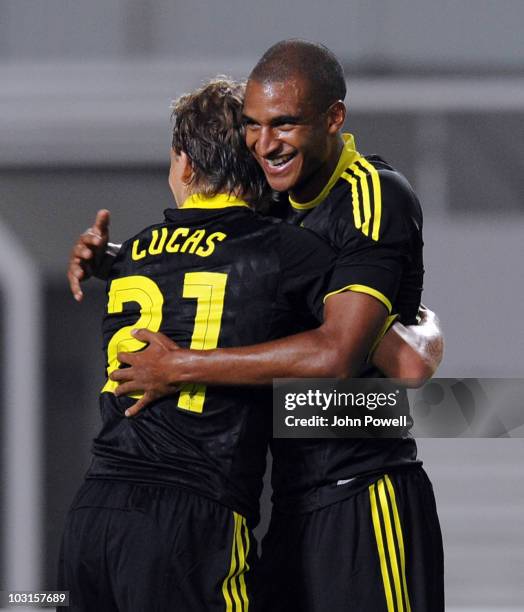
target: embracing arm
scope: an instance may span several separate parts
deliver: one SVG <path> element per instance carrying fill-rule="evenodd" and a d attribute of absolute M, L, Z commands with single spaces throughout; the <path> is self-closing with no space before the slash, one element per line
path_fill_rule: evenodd
<path fill-rule="evenodd" d="M 383 326 L 387 313 L 381 303 L 369 296 L 361 293 L 348 292 L 328 298 L 324 313 L 325 321 L 319 328 L 293 336 L 253 346 L 205 351 L 193 351 L 180 348 L 163 334 L 155 334 L 146 330 L 136 330 L 135 337 L 150 344 L 145 350 L 137 353 L 120 353 L 118 359 L 131 367 L 114 371 L 110 378 L 120 383 L 116 394 L 123 395 L 139 390 L 145 394 L 127 413 L 130 417 L 152 400 L 175 392 L 181 383 L 200 382 L 211 384 L 271 384 L 273 378 L 344 378 L 356 375 L 364 361 L 375 338 Z M 387 376 L 414 379 L 423 382 L 429 375 L 427 341 L 416 340 L 420 333 L 396 324 L 386 335 L 375 352 L 373 361 Z M 433 338 L 421 324 L 425 336 Z"/>
<path fill-rule="evenodd" d="M 319 327 L 309 331 L 258 345 L 228 349 L 220 349 L 198 354 L 202 359 L 193 363 L 186 371 L 182 368 L 180 382 L 204 381 L 209 384 L 271 384 L 274 378 L 344 378 L 355 376 L 365 359 L 374 340 L 384 324 L 387 314 L 383 305 L 372 297 L 361 293 L 347 292 L 328 298 L 324 310 L 324 323 Z"/>
<path fill-rule="evenodd" d="M 138 330 L 132 335 L 149 345 L 145 350 L 134 353 L 118 353 L 118 360 L 130 366 L 112 372 L 110 378 L 120 383 L 116 395 L 125 395 L 135 391 L 141 391 L 145 394 L 125 415 L 132 416 L 152 400 L 175 392 L 180 384 L 196 382 L 221 385 L 258 385 L 271 384 L 274 378 L 343 378 L 355 375 L 364 361 L 374 340 L 383 326 L 387 315 L 385 307 L 377 300 L 365 294 L 352 292 L 347 292 L 328 298 L 324 310 L 324 322 L 319 328 L 277 340 L 255 345 L 235 348 L 194 351 L 180 348 L 163 334 L 155 334 L 146 330 Z"/>

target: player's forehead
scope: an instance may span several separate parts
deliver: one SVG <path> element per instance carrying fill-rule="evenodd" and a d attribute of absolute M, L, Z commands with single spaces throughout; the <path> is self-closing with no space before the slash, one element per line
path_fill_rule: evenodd
<path fill-rule="evenodd" d="M 254 80 L 248 81 L 245 95 L 243 111 L 245 116 L 260 122 L 268 122 L 279 116 L 303 116 L 311 113 L 312 106 L 309 94 L 310 87 L 306 79 L 296 76 L 282 81 L 273 81 L 269 80 L 262 82 Z"/>

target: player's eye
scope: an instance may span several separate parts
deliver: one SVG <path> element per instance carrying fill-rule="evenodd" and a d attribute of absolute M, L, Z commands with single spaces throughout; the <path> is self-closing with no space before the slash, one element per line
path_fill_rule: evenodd
<path fill-rule="evenodd" d="M 278 130 L 284 132 L 288 132 L 294 129 L 299 125 L 301 120 L 299 118 L 291 117 L 283 117 L 276 121 L 275 120 L 274 127 Z"/>

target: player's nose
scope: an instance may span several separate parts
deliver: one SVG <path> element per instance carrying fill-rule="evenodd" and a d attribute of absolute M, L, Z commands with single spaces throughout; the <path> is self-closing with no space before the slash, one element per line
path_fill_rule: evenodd
<path fill-rule="evenodd" d="M 268 126 L 264 126 L 260 131 L 258 139 L 256 145 L 256 150 L 257 154 L 263 157 L 268 157 L 277 151 L 280 145 L 274 134 L 274 129 Z"/>

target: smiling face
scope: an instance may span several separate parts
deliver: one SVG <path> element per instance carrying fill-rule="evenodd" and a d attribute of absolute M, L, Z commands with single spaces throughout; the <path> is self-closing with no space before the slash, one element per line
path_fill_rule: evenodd
<path fill-rule="evenodd" d="M 323 112 L 318 110 L 310 94 L 308 82 L 298 75 L 283 82 L 261 82 L 250 80 L 247 86 L 243 110 L 245 125 L 247 146 L 260 164 L 271 187 L 278 191 L 289 191 L 296 201 L 308 201 L 318 195 L 336 167 L 342 144 L 339 132 L 345 118 L 345 109 L 342 102 L 336 103 Z"/>

